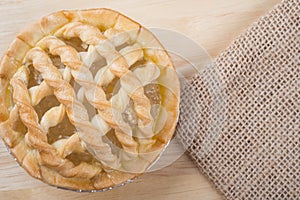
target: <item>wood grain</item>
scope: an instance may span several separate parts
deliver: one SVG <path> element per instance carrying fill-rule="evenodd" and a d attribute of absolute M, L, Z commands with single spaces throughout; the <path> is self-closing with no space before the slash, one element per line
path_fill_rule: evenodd
<path fill-rule="evenodd" d="M 64 9 L 77 9 L 97 7 L 108 7 L 117 10 L 134 19 L 147 27 L 153 27 L 164 28 L 179 32 L 192 39 L 206 50 L 211 57 L 217 56 L 236 37 L 247 27 L 260 16 L 269 10 L 274 5 L 280 0 L 230 0 L 226 1 L 216 0 L 205 0 L 201 1 L 191 0 L 125 0 L 121 1 L 113 0 L 107 0 L 103 1 L 95 0 L 67 0 L 63 1 L 55 0 L 42 1 L 36 0 L 0 0 L 0 54 L 2 55 L 18 32 L 22 30 L 26 25 L 53 11 Z M 126 186 L 102 193 L 77 193 L 54 188 L 32 178 L 20 167 L 8 153 L 1 140 L 0 145 L 0 199 L 112 199 L 116 200 L 129 199 L 157 199 L 186 199 L 191 200 L 195 199 L 216 200 L 222 199 L 222 196 L 215 190 L 213 186 L 199 171 L 189 158 L 185 154 L 181 156 L 182 152 L 179 145 L 177 144 L 168 149 L 167 153 L 160 161 L 159 165 L 164 165 L 175 160 L 172 164 L 159 170 L 148 173 Z"/>

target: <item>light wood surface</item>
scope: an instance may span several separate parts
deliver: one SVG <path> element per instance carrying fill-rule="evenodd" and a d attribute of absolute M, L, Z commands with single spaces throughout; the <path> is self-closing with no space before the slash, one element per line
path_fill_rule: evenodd
<path fill-rule="evenodd" d="M 106 7 L 115 9 L 146 26 L 169 29 L 183 34 L 192 39 L 206 50 L 211 57 L 215 57 L 230 44 L 230 42 L 248 27 L 255 20 L 273 7 L 280 0 L 230 0 L 226 1 L 218 0 L 124 0 L 107 0 L 103 1 L 95 0 L 43 0 L 0 0 L 0 54 L 2 55 L 18 32 L 28 24 L 51 12 L 63 9 L 77 9 L 97 7 Z M 148 173 L 126 186 L 102 193 L 77 193 L 54 188 L 32 178 L 16 163 L 6 150 L 4 144 L 0 140 L 0 199 L 98 199 L 113 199 L 117 200 L 128 199 L 157 199 L 184 199 L 191 200 L 195 199 L 216 200 L 224 199 L 215 189 L 213 185 L 201 173 L 187 156 L 183 154 L 179 144 L 172 145 L 157 165 L 168 165 L 159 170 Z"/>

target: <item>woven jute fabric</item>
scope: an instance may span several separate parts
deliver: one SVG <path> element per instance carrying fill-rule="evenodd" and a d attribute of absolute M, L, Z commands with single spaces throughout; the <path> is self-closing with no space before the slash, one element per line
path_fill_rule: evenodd
<path fill-rule="evenodd" d="M 214 64 L 206 67 L 196 75 L 192 81 L 183 89 L 179 123 L 177 129 L 177 134 L 202 172 L 207 175 L 227 199 L 300 199 L 300 66 L 300 4 L 299 0 L 286 0 L 279 4 L 265 16 L 261 18 L 239 37 L 215 60 Z"/>

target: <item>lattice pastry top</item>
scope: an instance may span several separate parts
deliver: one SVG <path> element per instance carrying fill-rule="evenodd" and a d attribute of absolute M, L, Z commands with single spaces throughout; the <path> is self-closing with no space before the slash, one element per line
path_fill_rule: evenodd
<path fill-rule="evenodd" d="M 20 164 L 27 170 L 29 174 L 50 184 L 66 188 L 86 190 L 95 190 L 112 187 L 133 178 L 142 173 L 151 165 L 171 138 L 175 127 L 178 114 L 179 94 L 179 83 L 171 61 L 167 53 L 153 35 L 147 30 L 137 23 L 115 11 L 107 9 L 90 9 L 86 10 L 56 12 L 43 18 L 20 33 L 11 45 L 1 61 L 0 68 L 1 107 L 0 112 L 0 135 Z"/>

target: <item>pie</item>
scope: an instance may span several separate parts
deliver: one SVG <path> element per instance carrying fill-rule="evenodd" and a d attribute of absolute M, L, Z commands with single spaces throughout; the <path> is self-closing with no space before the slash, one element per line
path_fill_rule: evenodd
<path fill-rule="evenodd" d="M 76 190 L 101 190 L 125 183 L 144 173 L 155 161 L 171 139 L 177 122 L 179 102 L 179 81 L 169 55 L 152 33 L 137 23 L 116 11 L 101 8 L 97 9 L 66 11 L 55 12 L 43 18 L 20 33 L 9 47 L 0 64 L 0 104 L 0 135 L 12 154 L 23 168 L 32 176 L 54 186 Z"/>

